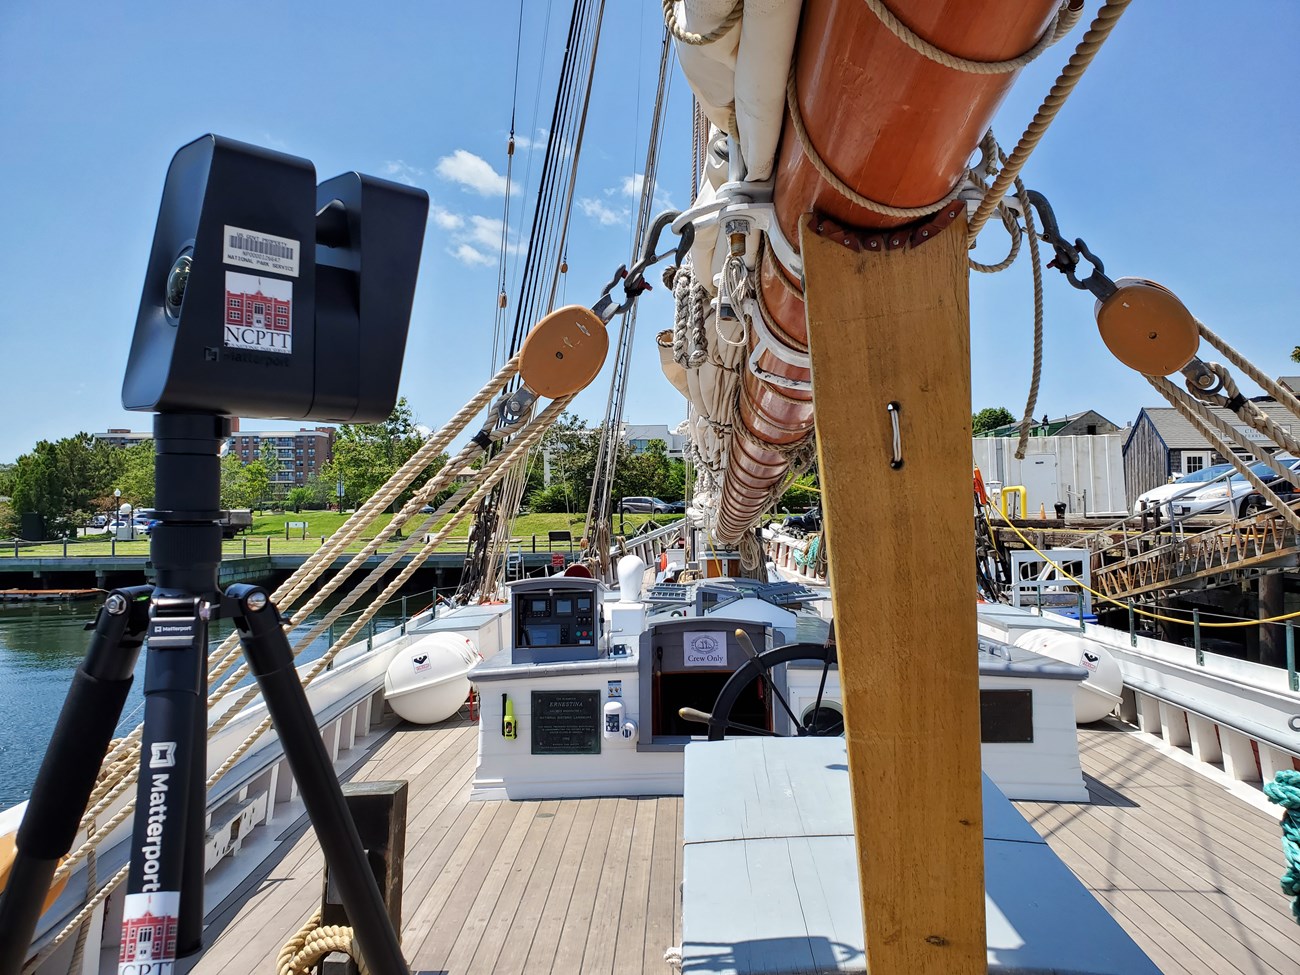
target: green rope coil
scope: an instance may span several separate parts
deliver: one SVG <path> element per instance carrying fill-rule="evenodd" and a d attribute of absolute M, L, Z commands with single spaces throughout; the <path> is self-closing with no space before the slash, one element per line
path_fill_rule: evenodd
<path fill-rule="evenodd" d="M 1263 784 L 1263 790 L 1270 801 L 1282 806 L 1285 810 L 1281 822 L 1283 851 L 1288 863 L 1288 868 L 1281 878 L 1281 890 L 1292 899 L 1292 913 L 1295 920 L 1300 924 L 1300 771 L 1284 770 L 1276 773 L 1275 781 Z"/>

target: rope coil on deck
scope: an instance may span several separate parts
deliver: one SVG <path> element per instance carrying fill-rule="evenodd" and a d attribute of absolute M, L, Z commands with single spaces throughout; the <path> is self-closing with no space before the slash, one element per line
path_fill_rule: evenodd
<path fill-rule="evenodd" d="M 1284 811 L 1281 822 L 1282 846 L 1289 867 L 1280 879 L 1281 891 L 1291 898 L 1291 909 L 1294 920 L 1300 924 L 1300 771 L 1283 770 L 1276 773 L 1274 781 L 1263 784 L 1263 790 L 1270 801 L 1283 807 Z"/>
<path fill-rule="evenodd" d="M 348 955 L 355 961 L 362 975 L 369 975 L 369 970 L 356 942 L 353 927 L 337 925 L 321 926 L 321 913 L 319 908 L 299 930 L 285 944 L 278 955 L 276 965 L 276 975 L 309 975 L 319 962 L 331 953 L 338 952 Z"/>

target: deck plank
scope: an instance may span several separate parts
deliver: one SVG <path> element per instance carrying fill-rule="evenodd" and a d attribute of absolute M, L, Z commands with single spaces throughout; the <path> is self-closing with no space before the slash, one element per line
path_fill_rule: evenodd
<path fill-rule="evenodd" d="M 612 972 L 645 970 L 647 926 L 657 811 L 657 799 L 643 799 L 637 801 L 629 851 L 628 861 L 621 892 L 621 909 L 615 936 Z"/>
<path fill-rule="evenodd" d="M 645 972 L 668 971 L 668 967 L 663 958 L 665 950 L 680 943 L 676 940 L 674 920 L 681 912 L 655 911 L 655 905 L 674 904 L 676 899 L 677 879 L 675 867 L 677 849 L 681 846 L 677 835 L 680 803 L 675 797 L 664 797 L 656 802 L 653 842 L 648 858 L 649 878 L 647 896 L 648 913 L 645 926 L 644 947 L 641 970 Z"/>
<path fill-rule="evenodd" d="M 586 799 L 578 801 L 582 807 L 572 829 L 536 929 L 525 967 L 526 972 L 549 972 L 557 970 L 556 957 L 565 934 L 569 930 L 568 917 L 575 891 L 588 875 L 597 871 L 613 821 L 614 803 L 612 799 Z M 572 938 L 584 936 L 585 932 L 574 931 Z"/>
<path fill-rule="evenodd" d="M 616 935 L 635 816 L 637 800 L 625 798 L 608 799 L 614 806 L 614 817 L 604 851 L 596 868 L 588 873 L 585 885 L 581 873 L 565 924 L 565 931 L 556 958 L 555 968 L 561 971 L 580 972 L 584 975 L 612 972 Z"/>
<path fill-rule="evenodd" d="M 1091 804 L 1016 803 L 1028 821 L 1164 971 L 1294 975 L 1300 955 L 1300 928 L 1291 922 L 1286 899 L 1277 892 L 1276 877 L 1281 871 L 1277 820 L 1231 794 L 1223 785 L 1159 752 L 1134 733 L 1111 725 L 1080 729 L 1081 762 L 1099 802 Z"/>
<path fill-rule="evenodd" d="M 413 972 L 508 975 L 591 972 L 666 975 L 663 950 L 681 942 L 682 799 L 590 799 L 518 803 L 469 800 L 477 753 L 476 726 L 459 721 L 422 730 L 403 725 L 388 731 L 353 778 L 410 780 L 403 944 Z M 1199 975 L 1295 975 L 1300 934 L 1276 885 L 1282 868 L 1278 823 L 1211 780 L 1154 749 L 1142 737 L 1113 727 L 1080 731 L 1081 756 L 1094 804 L 1017 803 L 1020 810 L 1105 907 L 1166 972 Z M 210 946 L 200 960 L 177 967 L 203 975 L 268 969 L 283 943 L 319 901 L 321 858 L 314 836 L 304 823 L 276 823 L 285 836 L 283 849 L 208 917 Z"/>
<path fill-rule="evenodd" d="M 529 880 L 509 921 L 509 927 L 491 970 L 502 975 L 523 975 L 544 907 L 552 892 L 562 856 L 573 832 L 578 830 L 584 838 L 594 817 L 596 804 L 591 802 L 584 806 L 576 802 L 561 802 L 547 834 Z M 476 968 L 480 960 L 476 954 L 473 964 Z"/>

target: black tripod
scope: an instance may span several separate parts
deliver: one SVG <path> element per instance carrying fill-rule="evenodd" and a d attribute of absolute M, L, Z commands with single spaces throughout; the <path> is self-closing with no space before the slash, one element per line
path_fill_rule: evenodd
<path fill-rule="evenodd" d="M 233 619 L 370 971 L 396 975 L 408 973 L 400 946 L 296 672 L 278 610 L 259 586 L 234 585 L 223 594 L 217 585 L 222 535 L 219 520 L 219 447 L 232 431 L 229 419 L 212 415 L 162 413 L 155 416 L 157 524 L 150 539 L 156 584 L 112 591 L 99 612 L 87 656 L 74 678 L 16 838 L 17 853 L 6 890 L 0 898 L 0 975 L 16 975 L 24 962 L 58 859 L 69 851 L 128 692 L 141 644 L 147 641 L 144 728 L 123 926 L 123 961 L 137 961 L 137 971 L 169 975 L 174 959 L 198 952 L 202 945 L 207 710 L 208 622 L 223 615 Z"/>

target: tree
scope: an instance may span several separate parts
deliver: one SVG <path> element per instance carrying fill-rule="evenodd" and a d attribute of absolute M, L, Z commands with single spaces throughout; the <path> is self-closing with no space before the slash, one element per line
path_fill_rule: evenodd
<path fill-rule="evenodd" d="M 153 440 L 146 440 L 124 448 L 113 448 L 118 451 L 120 463 L 113 487 L 122 490 L 121 501 L 130 504 L 135 508 L 148 508 L 154 504 L 155 470 L 155 450 Z"/>
<path fill-rule="evenodd" d="M 271 489 L 271 482 L 265 464 L 259 459 L 244 466 L 244 487 L 245 507 L 254 508 L 261 507 L 269 497 Z"/>
<path fill-rule="evenodd" d="M 117 449 L 84 433 L 54 442 L 40 441 L 32 451 L 19 457 L 10 478 L 11 503 L 6 527 L 16 535 L 22 513 L 36 513 L 44 518 L 47 534 L 72 534 L 96 513 L 102 513 L 111 503 L 112 485 L 119 479 L 124 456 Z M 147 504 L 152 502 L 152 486 L 150 482 Z"/>
<path fill-rule="evenodd" d="M 799 512 L 820 504 L 820 496 L 818 478 L 816 471 L 809 471 L 798 478 L 783 494 L 777 503 L 777 507 L 792 512 Z"/>
<path fill-rule="evenodd" d="M 276 497 L 282 496 L 283 483 L 278 480 L 281 469 L 281 462 L 276 443 L 270 439 L 266 439 L 261 442 L 259 459 L 266 473 L 268 484 L 268 489 L 265 496 Z"/>
<path fill-rule="evenodd" d="M 221 458 L 221 508 L 250 508 L 248 501 L 248 478 L 243 465 L 236 454 L 227 454 Z"/>
<path fill-rule="evenodd" d="M 333 460 L 322 469 L 320 477 L 325 484 L 343 482 L 344 504 L 357 505 L 373 495 L 420 447 L 424 442 L 406 398 L 401 396 L 387 419 L 378 424 L 345 424 L 341 426 L 333 447 Z M 443 454 L 433 460 L 423 473 L 414 480 L 411 487 L 394 501 L 394 511 L 409 499 L 413 490 L 419 487 L 447 461 L 447 455 Z"/>
<path fill-rule="evenodd" d="M 663 440 L 653 439 L 648 442 L 644 451 L 632 454 L 620 462 L 615 472 L 614 491 L 615 498 L 630 496 L 645 496 L 658 497 L 668 500 L 677 500 L 680 496 L 669 498 L 674 492 L 672 488 L 671 463 L 666 454 L 667 446 Z"/>
<path fill-rule="evenodd" d="M 16 465 L 10 464 L 0 464 L 0 497 L 8 497 L 11 495 L 15 473 Z"/>
<path fill-rule="evenodd" d="M 285 504 L 296 513 L 300 512 L 304 506 L 310 505 L 313 499 L 312 491 L 308 488 L 304 486 L 297 486 L 292 488 L 286 493 L 285 500 Z"/>
<path fill-rule="evenodd" d="M 1017 419 L 1010 411 L 1003 407 L 987 407 L 972 415 L 972 435 L 978 435 L 997 428 L 1015 423 Z"/>
<path fill-rule="evenodd" d="M 1291 357 L 1292 361 L 1300 362 L 1300 346 L 1294 347 L 1290 357 Z"/>
<path fill-rule="evenodd" d="M 336 497 L 336 482 L 326 479 L 319 473 L 312 473 L 306 480 L 304 487 L 309 493 L 310 499 L 306 504 L 310 507 L 316 509 L 327 509 Z"/>
<path fill-rule="evenodd" d="M 601 439 L 601 429 L 589 430 L 584 420 L 566 411 L 547 432 L 541 443 L 545 467 L 549 469 L 549 483 L 542 487 L 540 470 L 531 470 L 525 495 L 534 511 L 572 512 L 585 511 L 590 497 Z M 630 454 L 627 444 L 620 439 L 618 445 L 620 466 Z"/>

